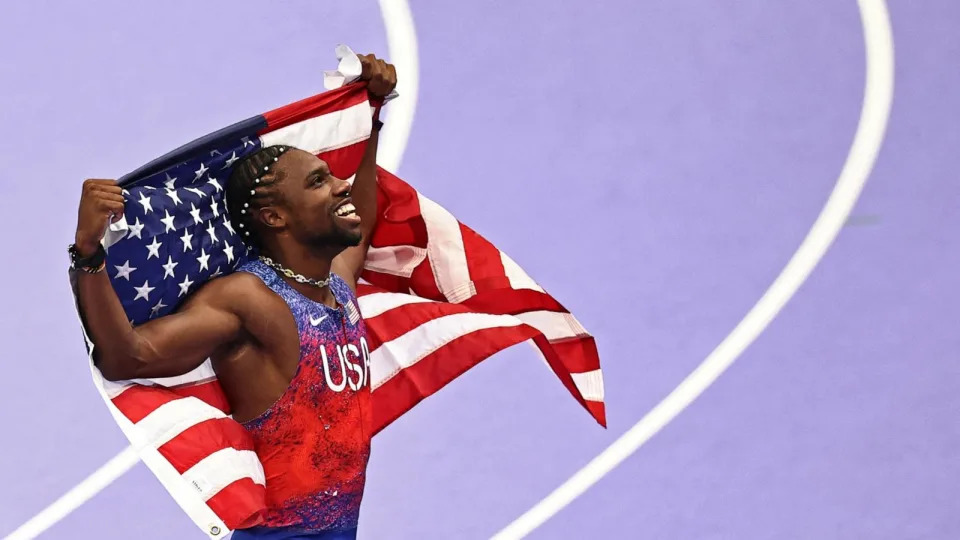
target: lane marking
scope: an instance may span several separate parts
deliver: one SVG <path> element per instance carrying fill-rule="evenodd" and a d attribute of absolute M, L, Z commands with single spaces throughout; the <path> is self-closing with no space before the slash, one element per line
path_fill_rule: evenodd
<path fill-rule="evenodd" d="M 128 447 L 91 474 L 80 483 L 6 537 L 5 540 L 26 540 L 33 539 L 72 512 L 129 470 L 139 462 L 139 457 L 132 447 Z"/>
<path fill-rule="evenodd" d="M 631 455 L 679 414 L 708 388 L 762 332 L 801 286 L 825 254 L 845 223 L 871 172 L 882 145 L 892 105 L 894 81 L 894 63 L 893 40 L 888 11 L 884 0 L 858 0 L 866 48 L 866 81 L 860 120 L 848 157 L 830 197 L 797 251 L 765 293 L 729 335 L 708 355 L 706 359 L 665 398 L 611 445 L 542 500 L 496 534 L 493 540 L 509 540 L 523 538 L 569 504 Z"/>

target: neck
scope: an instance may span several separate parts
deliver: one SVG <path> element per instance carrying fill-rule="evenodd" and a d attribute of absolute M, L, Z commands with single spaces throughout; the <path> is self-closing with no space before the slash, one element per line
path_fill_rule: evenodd
<path fill-rule="evenodd" d="M 275 245 L 263 250 L 263 255 L 270 257 L 273 261 L 294 272 L 310 279 L 321 280 L 327 279 L 331 272 L 332 260 L 336 254 L 324 253 L 310 247 L 297 244 Z M 308 298 L 317 302 L 323 303 L 332 307 L 336 307 L 337 303 L 329 286 L 320 288 L 312 285 L 302 284 L 288 277 L 279 274 L 290 286 Z"/>

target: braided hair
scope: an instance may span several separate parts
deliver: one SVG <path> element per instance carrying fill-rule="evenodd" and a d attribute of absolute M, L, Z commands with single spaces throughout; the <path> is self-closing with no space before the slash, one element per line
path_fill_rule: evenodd
<path fill-rule="evenodd" d="M 276 164 L 282 154 L 291 148 L 285 146 L 271 146 L 260 149 L 233 167 L 226 189 L 226 202 L 230 220 L 233 226 L 246 246 L 258 250 L 262 247 L 259 236 L 259 226 L 253 216 L 256 211 L 279 202 L 280 194 L 277 184 L 284 176 L 284 171 L 276 168 Z"/>

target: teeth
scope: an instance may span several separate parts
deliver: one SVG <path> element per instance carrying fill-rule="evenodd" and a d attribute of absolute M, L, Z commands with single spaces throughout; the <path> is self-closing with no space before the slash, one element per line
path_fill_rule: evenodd
<path fill-rule="evenodd" d="M 356 209 L 352 203 L 347 203 L 337 209 L 336 214 L 338 216 L 345 216 L 354 213 Z"/>

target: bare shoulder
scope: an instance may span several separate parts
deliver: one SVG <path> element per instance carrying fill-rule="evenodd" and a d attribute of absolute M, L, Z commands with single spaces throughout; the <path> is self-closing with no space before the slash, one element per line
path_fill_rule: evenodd
<path fill-rule="evenodd" d="M 247 272 L 234 272 L 234 273 L 211 280 L 204 284 L 188 298 L 184 305 L 184 309 L 193 306 L 207 306 L 231 312 L 239 315 L 248 312 L 256 306 L 261 305 L 272 296 L 271 291 L 260 278 Z"/>

